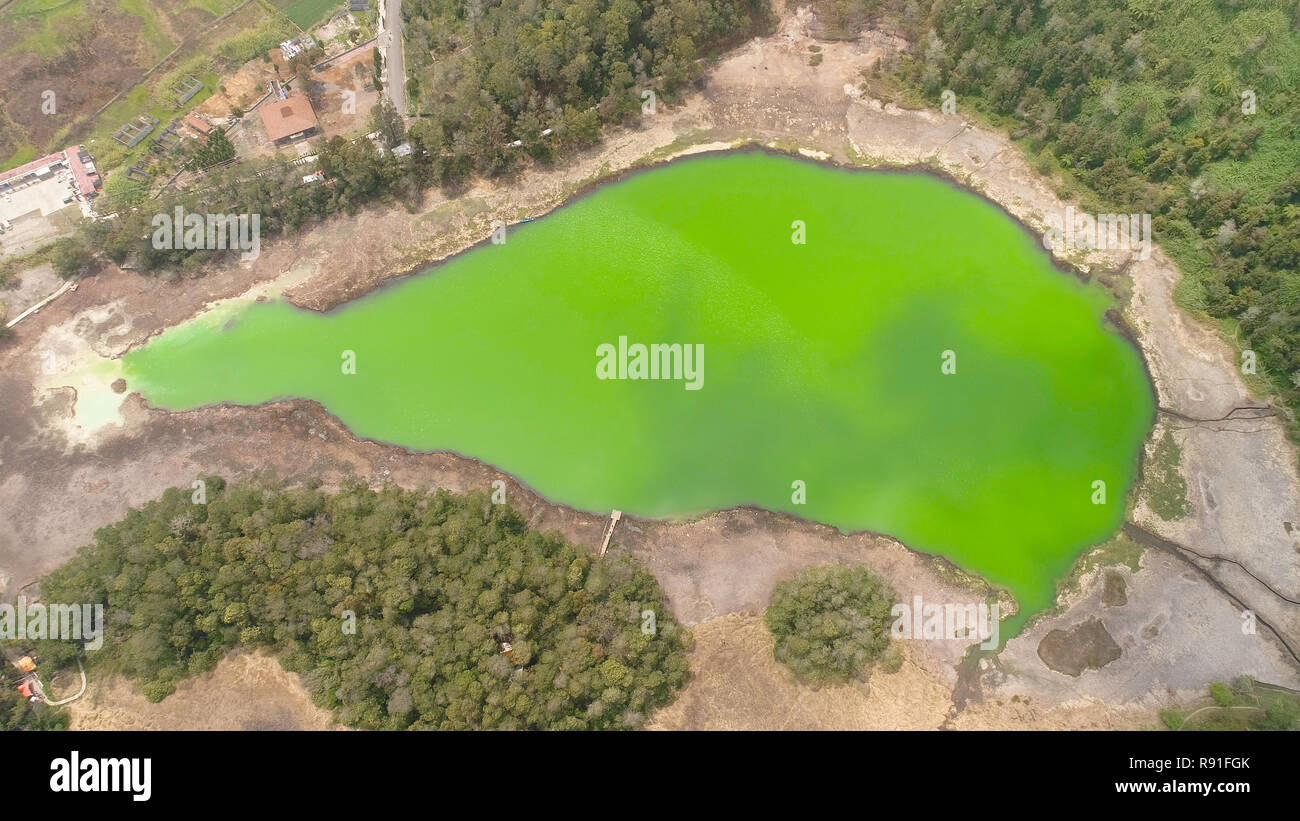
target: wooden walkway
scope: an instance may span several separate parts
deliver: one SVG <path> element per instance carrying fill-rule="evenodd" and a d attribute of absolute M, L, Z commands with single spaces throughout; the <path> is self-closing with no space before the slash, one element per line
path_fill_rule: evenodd
<path fill-rule="evenodd" d="M 619 510 L 612 511 L 610 522 L 605 532 L 599 553 L 602 557 L 606 553 L 616 525 L 621 518 L 622 514 Z"/>

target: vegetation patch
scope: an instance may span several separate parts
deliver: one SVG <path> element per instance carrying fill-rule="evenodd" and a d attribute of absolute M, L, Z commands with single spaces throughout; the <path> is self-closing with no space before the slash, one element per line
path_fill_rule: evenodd
<path fill-rule="evenodd" d="M 95 542 L 41 582 L 44 601 L 103 602 L 107 621 L 104 647 L 88 656 L 91 677 L 117 672 L 139 681 L 147 698 L 159 702 L 185 677 L 209 670 L 231 649 L 265 647 L 277 653 L 286 669 L 302 674 L 316 702 L 350 726 L 369 729 L 588 729 L 640 727 L 653 709 L 668 703 L 687 680 L 687 631 L 672 618 L 655 578 L 629 558 L 599 558 L 554 536 L 529 530 L 513 508 L 490 504 L 485 496 L 407 491 L 391 486 L 377 492 L 357 484 L 330 495 L 310 486 L 282 489 L 251 482 L 226 487 L 219 478 L 207 478 L 205 504 L 195 504 L 191 492 L 173 489 L 96 534 Z M 36 652 L 48 662 L 66 663 L 76 651 L 71 642 L 37 642 Z"/>
<path fill-rule="evenodd" d="M 69 718 L 67 711 L 47 706 L 39 702 L 31 702 L 21 695 L 16 687 L 10 686 L 0 675 L 0 732 L 23 730 L 39 731 L 44 730 L 64 730 L 68 728 Z"/>
<path fill-rule="evenodd" d="M 297 0 L 284 8 L 285 15 L 302 29 L 306 30 L 322 20 L 332 11 L 339 7 L 338 0 Z M 383 0 L 376 0 L 377 3 Z"/>
<path fill-rule="evenodd" d="M 1164 710 L 1160 715 L 1161 723 L 1170 730 L 1300 730 L 1300 692 L 1257 681 L 1250 676 L 1240 676 L 1229 685 L 1221 682 L 1211 685 L 1207 704 L 1188 710 Z"/>
<path fill-rule="evenodd" d="M 896 669 L 902 657 L 890 644 L 891 609 L 896 602 L 895 594 L 887 583 L 862 566 L 850 567 L 836 565 L 805 569 L 776 586 L 764 619 L 775 640 L 774 657 L 805 683 L 816 685 L 840 685 L 866 678 L 878 660 L 888 668 Z"/>
<path fill-rule="evenodd" d="M 1078 592 L 1081 580 L 1091 574 L 1098 568 L 1124 566 L 1134 573 L 1140 571 L 1143 548 L 1120 533 L 1106 542 L 1092 548 L 1079 557 L 1069 575 L 1062 580 L 1058 586 L 1058 595 Z"/>
<path fill-rule="evenodd" d="M 1166 521 L 1177 520 L 1187 515 L 1191 509 L 1187 496 L 1187 483 L 1180 471 L 1181 449 L 1167 429 L 1156 444 L 1144 465 L 1143 488 L 1143 497 L 1152 511 Z"/>

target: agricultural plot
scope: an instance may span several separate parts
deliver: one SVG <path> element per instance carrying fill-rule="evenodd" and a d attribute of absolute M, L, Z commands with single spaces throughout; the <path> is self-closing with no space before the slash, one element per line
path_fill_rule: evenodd
<path fill-rule="evenodd" d="M 332 13 L 341 9 L 343 5 L 337 0 L 295 0 L 287 4 L 279 4 L 289 18 L 297 25 L 305 30 L 322 21 Z"/>
<path fill-rule="evenodd" d="M 116 167 L 135 156 L 111 137 L 124 125 L 142 117 L 155 117 L 164 125 L 214 92 L 220 74 L 256 54 L 258 48 L 295 27 L 269 3 L 253 0 L 240 8 L 241 0 L 18 0 L 0 15 L 0 90 L 0 168 L 10 168 L 72 141 L 92 144 L 104 170 Z"/>

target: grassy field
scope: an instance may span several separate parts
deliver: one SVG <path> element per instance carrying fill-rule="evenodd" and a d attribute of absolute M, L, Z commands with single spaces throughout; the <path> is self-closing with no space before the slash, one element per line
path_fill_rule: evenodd
<path fill-rule="evenodd" d="M 297 30 L 286 15 L 266 0 L 258 0 L 240 9 L 216 28 L 189 42 L 181 55 L 146 80 L 138 82 L 87 125 L 93 110 L 59 118 L 55 131 L 42 134 L 23 131 L 23 125 L 48 125 L 44 120 L 18 114 L 0 120 L 0 140 L 0 169 L 14 167 L 75 140 L 88 145 L 105 173 L 133 163 L 147 152 L 150 139 L 130 150 L 112 140 L 112 135 L 125 123 L 146 114 L 159 118 L 160 128 L 214 94 L 222 76 Z M 139 76 L 174 49 L 181 40 L 166 33 L 169 28 L 192 34 L 196 29 L 181 25 L 182 18 L 199 21 L 200 31 L 218 16 L 239 7 L 240 0 L 114 0 L 122 18 L 139 20 L 138 37 L 123 30 L 123 46 L 138 49 Z M 22 0 L 3 14 L 3 20 L 20 20 L 31 35 L 0 53 L 22 51 L 52 60 L 64 46 L 52 25 L 62 16 L 82 14 L 86 0 Z M 186 75 L 201 80 L 204 89 L 183 106 L 177 105 L 169 89 L 173 83 Z M 95 74 L 94 67 L 79 70 L 68 80 L 79 84 Z"/>
<path fill-rule="evenodd" d="M 109 169 L 130 158 L 110 137 L 123 123 L 149 112 L 165 123 L 184 111 L 166 99 L 178 65 L 203 82 L 206 88 L 184 106 L 186 111 L 210 96 L 231 61 L 220 50 L 225 42 L 263 29 L 271 19 L 279 21 L 275 34 L 293 32 L 293 25 L 267 1 L 257 0 L 212 31 L 204 33 L 217 18 L 239 7 L 239 0 L 63 0 L 19 0 L 0 13 L 0 81 L 0 169 L 14 167 L 71 142 L 92 143 L 101 168 Z M 188 38 L 192 38 L 171 64 L 142 81 L 145 73 Z M 60 106 L 52 117 L 39 109 L 42 89 L 52 89 Z M 94 111 L 124 88 L 130 89 L 97 117 Z M 101 46 L 105 37 L 113 39 L 118 51 Z M 96 38 L 96 49 L 85 49 L 86 38 Z"/>
<path fill-rule="evenodd" d="M 3 15 L 29 34 L 5 51 L 28 52 L 47 57 L 60 55 L 68 41 L 91 29 L 95 23 L 84 9 L 84 0 L 24 0 Z"/>
<path fill-rule="evenodd" d="M 143 41 L 151 51 L 154 59 L 161 59 L 173 50 L 177 45 L 165 31 L 157 9 L 147 0 L 117 0 L 117 7 L 140 19 L 143 25 Z"/>
<path fill-rule="evenodd" d="M 1204 731 L 1279 730 L 1300 730 L 1300 693 L 1243 676 L 1229 684 L 1217 683 L 1209 687 L 1210 703 L 1188 711 L 1165 710 L 1161 714 L 1161 721 L 1168 729 Z"/>
<path fill-rule="evenodd" d="M 295 0 L 290 4 L 283 7 L 284 12 L 296 25 L 305 30 L 325 19 L 329 14 L 342 8 L 341 0 Z"/>

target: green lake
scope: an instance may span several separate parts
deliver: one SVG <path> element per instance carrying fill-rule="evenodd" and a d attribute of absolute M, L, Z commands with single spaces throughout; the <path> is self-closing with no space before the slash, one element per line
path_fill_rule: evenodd
<path fill-rule="evenodd" d="M 603 187 L 536 221 L 509 227 L 504 244 L 486 244 L 322 316 L 273 300 L 213 312 L 166 333 L 125 358 L 122 375 L 155 407 L 182 409 L 224 402 L 252 405 L 290 396 L 319 401 L 359 436 L 422 450 L 452 450 L 510 473 L 551 500 L 585 510 L 671 518 L 748 504 L 836 526 L 888 534 L 919 550 L 941 554 L 1013 592 L 1026 615 L 1050 605 L 1056 584 L 1082 550 L 1117 530 L 1153 411 L 1152 393 L 1136 349 L 1103 320 L 1108 295 L 1053 267 L 1036 238 L 984 199 L 923 174 L 853 172 L 751 151 L 681 160 Z M 617 346 L 673 342 L 703 349 L 696 388 L 668 368 L 663 379 L 598 379 L 599 346 Z M 1094 504 L 1096 481 L 1105 482 L 1105 504 Z M 806 487 L 806 502 L 793 502 L 795 481 Z M 804 244 L 794 242 L 796 220 L 803 224 Z M 355 373 L 346 373 L 347 351 L 355 356 Z"/>

